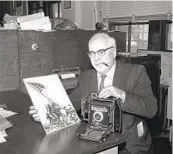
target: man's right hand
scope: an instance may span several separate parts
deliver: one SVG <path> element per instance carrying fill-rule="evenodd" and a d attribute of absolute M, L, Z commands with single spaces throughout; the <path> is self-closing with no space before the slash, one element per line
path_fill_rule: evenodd
<path fill-rule="evenodd" d="M 31 115 L 35 121 L 40 122 L 40 119 L 38 115 L 38 111 L 36 110 L 34 106 L 30 106 L 29 110 L 30 108 L 29 113 Z"/>

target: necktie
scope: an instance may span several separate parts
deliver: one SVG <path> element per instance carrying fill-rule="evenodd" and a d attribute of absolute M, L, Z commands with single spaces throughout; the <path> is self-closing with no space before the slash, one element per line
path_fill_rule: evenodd
<path fill-rule="evenodd" d="M 99 94 L 100 92 L 104 87 L 104 81 L 106 77 L 106 75 L 101 75 L 101 80 L 98 92 Z"/>

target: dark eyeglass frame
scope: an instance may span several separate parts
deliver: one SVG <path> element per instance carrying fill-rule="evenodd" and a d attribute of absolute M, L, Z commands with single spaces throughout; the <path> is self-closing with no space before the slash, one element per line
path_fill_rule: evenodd
<path fill-rule="evenodd" d="M 105 49 L 101 49 L 96 52 L 92 51 L 90 51 L 87 53 L 90 58 L 94 58 L 97 53 L 99 57 L 103 57 L 105 55 L 106 51 L 107 51 L 112 48 L 114 47 L 111 47 L 113 46 L 109 47 Z"/>

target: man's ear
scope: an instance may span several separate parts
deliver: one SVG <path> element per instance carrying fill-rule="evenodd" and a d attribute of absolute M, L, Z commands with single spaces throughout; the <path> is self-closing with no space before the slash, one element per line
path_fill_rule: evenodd
<path fill-rule="evenodd" d="M 89 54 L 87 54 L 89 59 L 90 59 L 90 58 Z"/>
<path fill-rule="evenodd" d="M 116 49 L 113 49 L 113 57 L 116 58 L 117 54 L 117 53 Z"/>

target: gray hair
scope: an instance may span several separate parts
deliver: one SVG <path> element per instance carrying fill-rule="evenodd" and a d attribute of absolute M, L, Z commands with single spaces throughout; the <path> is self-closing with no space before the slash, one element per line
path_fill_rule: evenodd
<path fill-rule="evenodd" d="M 94 40 L 98 38 L 104 38 L 109 46 L 115 47 L 113 48 L 116 49 L 116 42 L 115 38 L 114 38 L 110 36 L 106 33 L 97 33 L 93 35 L 89 41 L 88 46 L 90 46 L 93 40 Z"/>

